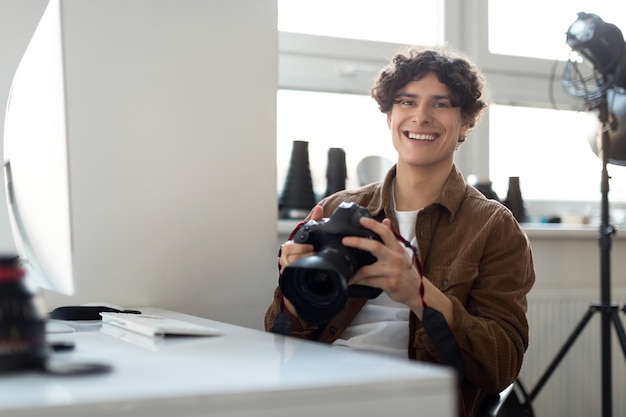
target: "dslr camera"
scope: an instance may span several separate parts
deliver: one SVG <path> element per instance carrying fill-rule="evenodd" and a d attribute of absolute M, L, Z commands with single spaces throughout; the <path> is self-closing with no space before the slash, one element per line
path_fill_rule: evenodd
<path fill-rule="evenodd" d="M 293 239 L 294 243 L 313 244 L 315 254 L 298 260 L 288 265 L 283 271 L 279 279 L 279 286 L 283 294 L 294 306 L 300 318 L 310 323 L 317 324 L 326 323 L 345 308 L 348 297 L 376 298 L 383 290 L 361 285 L 347 285 L 357 270 L 376 261 L 376 257 L 369 252 L 344 246 L 341 241 L 344 236 L 354 236 L 373 239 L 382 242 L 381 238 L 372 231 L 361 226 L 359 220 L 363 217 L 372 217 L 367 209 L 356 204 L 344 202 L 336 210 L 331 217 L 320 221 L 311 220 L 298 229 Z"/>

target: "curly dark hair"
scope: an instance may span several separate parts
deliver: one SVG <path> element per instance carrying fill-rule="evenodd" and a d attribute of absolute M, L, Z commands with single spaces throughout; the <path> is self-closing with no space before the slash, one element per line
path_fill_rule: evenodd
<path fill-rule="evenodd" d="M 434 73 L 440 82 L 447 86 L 451 94 L 451 104 L 455 107 L 460 107 L 463 120 L 469 124 L 469 130 L 473 129 L 480 117 L 482 111 L 487 105 L 485 101 L 481 99 L 485 85 L 485 79 L 479 68 L 464 54 L 448 46 L 436 47 L 423 47 L 411 46 L 403 48 L 394 55 L 389 64 L 380 74 L 371 91 L 371 96 L 377 101 L 380 111 L 387 114 L 391 111 L 398 91 L 411 81 L 419 80 L 429 73 Z M 463 142 L 465 138 L 461 137 L 458 142 Z"/>

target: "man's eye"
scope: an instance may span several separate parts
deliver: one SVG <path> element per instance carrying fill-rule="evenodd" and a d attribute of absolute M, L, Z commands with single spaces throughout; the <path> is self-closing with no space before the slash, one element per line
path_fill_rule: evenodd
<path fill-rule="evenodd" d="M 414 101 L 413 100 L 409 100 L 403 99 L 397 98 L 399 99 L 394 100 L 394 104 L 405 106 L 412 106 L 414 105 Z"/>
<path fill-rule="evenodd" d="M 436 102 L 435 105 L 435 107 L 441 108 L 445 108 L 449 107 L 449 103 L 445 102 Z"/>

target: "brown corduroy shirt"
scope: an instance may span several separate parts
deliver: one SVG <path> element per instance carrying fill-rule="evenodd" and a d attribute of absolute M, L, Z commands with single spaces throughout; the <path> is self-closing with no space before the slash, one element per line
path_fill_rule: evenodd
<path fill-rule="evenodd" d="M 467 184 L 459 171 L 454 166 L 441 193 L 435 202 L 417 213 L 416 236 L 419 254 L 424 266 L 424 275 L 452 300 L 454 311 L 454 322 L 451 329 L 461 349 L 465 379 L 462 383 L 460 399 L 461 416 L 474 416 L 486 393 L 497 394 L 513 382 L 519 373 L 528 343 L 527 302 L 526 297 L 535 280 L 531 249 L 527 237 L 508 209 L 498 202 L 486 199 L 480 192 Z M 341 202 L 348 201 L 366 207 L 374 218 L 381 220 L 387 216 L 397 229 L 397 221 L 392 210 L 391 193 L 396 167 L 389 171 L 384 181 L 352 190 L 341 191 L 323 200 L 324 217 L 329 217 Z M 292 336 L 333 343 L 355 317 L 367 300 L 351 298 L 343 311 L 322 328 L 306 323 L 291 315 Z M 439 356 L 416 315 L 410 313 L 408 358 L 441 364 Z M 281 307 L 281 293 L 278 287 L 265 317 L 265 329 L 271 330 Z"/>

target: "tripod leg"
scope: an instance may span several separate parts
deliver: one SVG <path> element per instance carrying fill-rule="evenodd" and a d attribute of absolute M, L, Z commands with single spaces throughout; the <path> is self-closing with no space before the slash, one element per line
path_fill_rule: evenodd
<path fill-rule="evenodd" d="M 616 331 L 621 344 L 623 354 L 624 354 L 626 360 L 626 334 L 619 318 L 617 310 L 613 310 L 611 317 L 615 325 Z"/>
<path fill-rule="evenodd" d="M 594 312 L 599 311 L 592 307 L 591 307 L 583 317 L 563 346 L 544 373 L 537 384 L 528 397 L 528 403 L 532 403 L 549 378 L 566 354 L 591 318 Z"/>
<path fill-rule="evenodd" d="M 598 310 L 603 313 L 601 319 L 601 347 L 602 353 L 601 357 L 602 369 L 601 375 L 602 397 L 602 417 L 611 417 L 613 412 L 612 411 L 612 368 L 611 363 L 612 359 L 611 350 L 611 331 L 610 327 L 611 323 L 611 313 L 605 310 Z"/>

